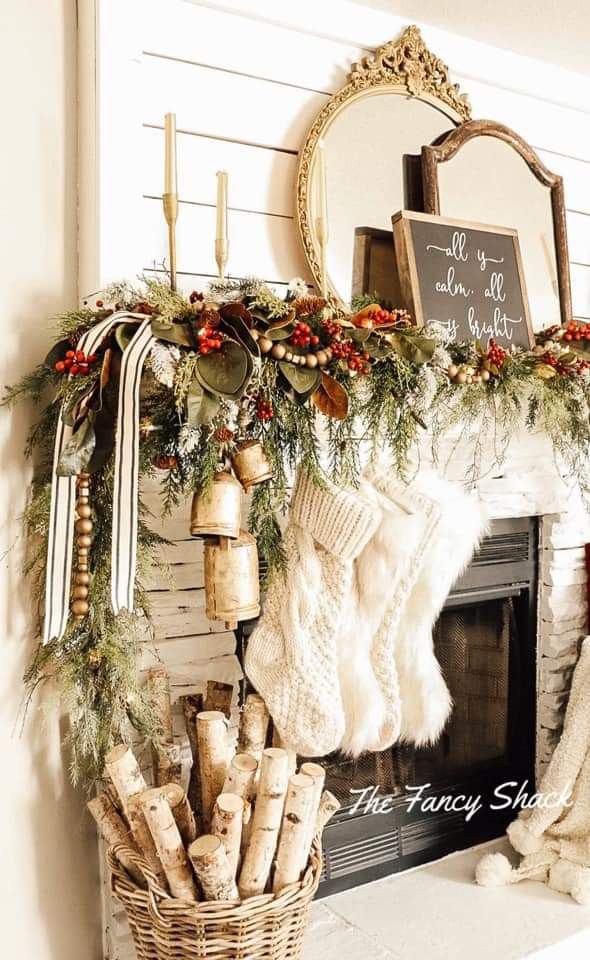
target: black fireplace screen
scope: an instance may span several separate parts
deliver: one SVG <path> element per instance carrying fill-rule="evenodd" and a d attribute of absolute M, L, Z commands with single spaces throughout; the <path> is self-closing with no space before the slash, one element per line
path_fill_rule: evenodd
<path fill-rule="evenodd" d="M 325 867 L 320 895 L 334 892 L 435 858 L 449 852 L 501 834 L 514 811 L 492 812 L 489 807 L 495 789 L 506 781 L 533 782 L 534 759 L 536 656 L 536 524 L 532 519 L 496 521 L 469 568 L 451 594 L 434 630 L 435 649 L 455 706 L 438 744 L 422 749 L 398 745 L 381 753 L 365 754 L 354 761 L 337 752 L 319 760 L 326 769 L 326 785 L 342 802 L 342 810 L 324 834 Z M 445 797 L 464 796 L 481 797 L 480 809 L 471 817 L 445 806 Z M 425 795 L 434 799 L 428 810 L 408 802 L 420 785 L 429 785 Z"/>
<path fill-rule="evenodd" d="M 366 754 L 357 760 L 351 760 L 340 754 L 333 754 L 319 761 L 326 767 L 326 785 L 346 807 L 358 798 L 358 791 L 378 784 L 381 794 L 402 795 L 407 785 L 426 783 L 444 784 L 465 773 L 471 774 L 494 761 L 506 761 L 508 748 L 509 678 L 511 641 L 517 647 L 515 632 L 517 628 L 513 598 L 502 598 L 444 611 L 435 628 L 435 650 L 453 700 L 453 711 L 443 734 L 436 746 L 419 750 L 398 746 L 380 753 Z"/>

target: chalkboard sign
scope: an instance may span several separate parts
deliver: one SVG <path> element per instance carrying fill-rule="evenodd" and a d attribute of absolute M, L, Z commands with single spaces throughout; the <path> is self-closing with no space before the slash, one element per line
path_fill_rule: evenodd
<path fill-rule="evenodd" d="M 392 218 L 395 249 L 403 306 L 411 312 L 418 325 L 435 320 L 448 328 L 450 340 L 479 340 L 485 345 L 491 337 L 504 347 L 514 345 L 530 349 L 534 344 L 517 233 L 512 229 L 449 219 L 404 210 Z"/>

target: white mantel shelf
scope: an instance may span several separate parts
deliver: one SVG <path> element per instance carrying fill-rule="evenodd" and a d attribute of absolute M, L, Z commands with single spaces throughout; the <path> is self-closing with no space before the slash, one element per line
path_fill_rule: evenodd
<path fill-rule="evenodd" d="M 304 950 L 304 960 L 455 960 L 518 960 L 527 956 L 542 960 L 572 960 L 590 955 L 590 909 L 574 904 L 571 898 L 548 889 L 545 885 L 531 881 L 495 889 L 477 887 L 473 880 L 475 865 L 484 852 L 498 848 L 510 856 L 507 841 L 496 842 L 454 854 L 442 860 L 328 898 L 314 904 Z"/>

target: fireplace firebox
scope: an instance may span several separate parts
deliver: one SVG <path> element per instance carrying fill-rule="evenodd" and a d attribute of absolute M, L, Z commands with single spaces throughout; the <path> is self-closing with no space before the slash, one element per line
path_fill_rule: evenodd
<path fill-rule="evenodd" d="M 326 787 L 336 795 L 343 806 L 324 831 L 324 862 L 319 897 L 331 894 L 420 864 L 500 835 L 514 815 L 520 792 L 533 793 L 536 713 L 536 603 L 538 536 L 535 518 L 496 520 L 466 572 L 454 586 L 434 630 L 435 649 L 453 699 L 454 710 L 437 745 L 422 749 L 399 745 L 381 753 L 367 753 L 354 761 L 337 752 L 317 760 L 326 768 Z M 253 623 L 241 638 L 244 643 Z"/>

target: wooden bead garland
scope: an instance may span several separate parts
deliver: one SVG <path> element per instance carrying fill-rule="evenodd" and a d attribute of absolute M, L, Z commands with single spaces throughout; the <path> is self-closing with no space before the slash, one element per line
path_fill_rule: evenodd
<path fill-rule="evenodd" d="M 90 489 L 89 484 L 90 475 L 86 473 L 80 473 L 77 482 L 77 495 L 76 510 L 77 518 L 75 522 L 77 553 L 77 564 L 70 608 L 73 615 L 78 621 L 82 620 L 87 614 L 89 610 L 88 598 L 90 581 L 88 562 L 89 551 L 92 541 L 93 522 L 91 518 L 92 512 L 89 500 Z"/>
<path fill-rule="evenodd" d="M 262 354 L 269 354 L 274 359 L 278 361 L 284 361 L 292 363 L 297 366 L 306 366 L 313 369 L 318 366 L 322 367 L 327 365 L 330 361 L 332 357 L 332 350 L 328 347 L 322 348 L 316 351 L 311 351 L 305 354 L 298 354 L 294 353 L 282 342 L 275 343 L 269 338 L 262 336 L 257 340 Z"/>

